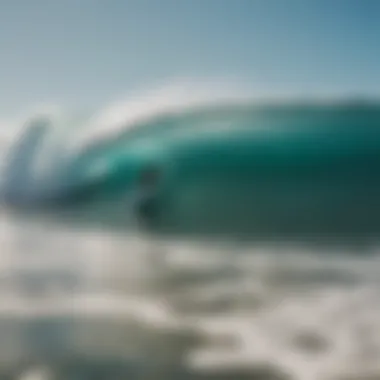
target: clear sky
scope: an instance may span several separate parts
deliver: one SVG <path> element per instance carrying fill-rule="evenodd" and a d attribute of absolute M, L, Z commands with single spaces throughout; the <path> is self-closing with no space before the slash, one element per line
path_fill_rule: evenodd
<path fill-rule="evenodd" d="M 152 86 L 174 77 L 236 77 L 252 86 L 298 90 L 331 89 L 354 94 L 380 94 L 380 1 L 376 0 L 0 0 L 0 112 L 16 111 L 37 102 L 49 101 L 72 107 L 98 107 L 138 88 Z"/>

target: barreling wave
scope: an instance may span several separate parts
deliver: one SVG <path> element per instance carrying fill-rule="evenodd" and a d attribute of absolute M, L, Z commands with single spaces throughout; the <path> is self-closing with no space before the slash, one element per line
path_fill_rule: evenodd
<path fill-rule="evenodd" d="M 86 117 L 68 117 L 56 109 L 45 112 L 35 112 L 20 123 L 20 126 L 11 125 L 3 130 L 16 130 L 16 134 L 5 133 L 2 140 L 3 172 L 1 178 L 3 195 L 12 193 L 14 197 L 30 198 L 43 197 L 48 191 L 59 191 L 60 186 L 77 185 L 87 180 L 87 176 L 98 175 L 101 167 L 105 168 L 107 161 L 111 167 L 131 149 L 139 157 L 144 154 L 148 145 L 152 147 L 156 143 L 151 139 L 165 132 L 166 127 L 181 130 L 181 125 L 171 125 L 175 120 L 170 117 L 212 105 L 217 105 L 220 100 L 224 103 L 241 99 L 243 96 L 228 92 L 225 96 L 218 91 L 207 91 L 201 88 L 195 89 L 191 86 L 178 85 L 165 87 L 108 107 L 104 110 Z"/>
<path fill-rule="evenodd" d="M 128 214 L 127 208 L 123 206 L 135 189 L 137 176 L 146 167 L 153 164 L 160 169 L 164 176 L 161 198 L 160 228 L 198 232 L 236 232 L 243 234 L 272 232 L 276 236 L 282 233 L 302 233 L 311 234 L 315 232 L 352 234 L 359 231 L 377 234 L 380 229 L 380 108 L 377 103 L 338 101 L 325 103 L 315 100 L 262 102 L 238 91 L 196 91 L 192 86 L 171 88 L 135 98 L 87 118 L 65 118 L 59 115 L 34 115 L 11 143 L 7 151 L 2 177 L 1 194 L 5 202 L 19 207 L 52 208 L 79 209 L 85 207 L 93 219 L 101 219 L 105 213 L 104 208 L 97 208 L 100 203 L 117 205 L 107 213 L 107 221 L 120 220 L 119 214 Z"/>

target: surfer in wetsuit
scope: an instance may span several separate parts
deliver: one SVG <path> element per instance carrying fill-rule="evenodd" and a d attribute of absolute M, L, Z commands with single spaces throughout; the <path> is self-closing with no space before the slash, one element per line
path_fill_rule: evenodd
<path fill-rule="evenodd" d="M 144 229 L 150 229 L 157 222 L 158 214 L 158 203 L 157 196 L 158 186 L 160 178 L 160 174 L 159 170 L 155 167 L 150 167 L 143 171 L 139 178 L 138 198 L 135 205 L 135 210 L 138 218 L 138 222 L 140 226 Z"/>

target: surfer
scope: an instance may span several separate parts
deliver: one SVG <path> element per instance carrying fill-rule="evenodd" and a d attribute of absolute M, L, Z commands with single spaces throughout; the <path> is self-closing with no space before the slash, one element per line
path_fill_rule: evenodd
<path fill-rule="evenodd" d="M 140 176 L 138 182 L 138 194 L 137 199 L 135 205 L 135 210 L 138 220 L 139 225 L 145 230 L 149 230 L 154 224 L 157 220 L 158 216 L 158 201 L 157 196 L 158 186 L 160 178 L 160 171 L 156 167 L 152 166 L 143 171 Z"/>
<path fill-rule="evenodd" d="M 163 201 L 159 195 L 160 185 L 162 178 L 162 172 L 156 165 L 151 165 L 143 170 L 138 177 L 137 196 L 134 205 L 134 211 L 137 218 L 137 224 L 141 234 L 141 243 L 146 246 L 143 250 L 147 264 L 147 268 L 155 268 L 154 273 L 150 273 L 150 280 L 154 289 L 161 284 L 161 272 L 166 273 L 167 269 L 167 250 L 164 243 L 154 232 L 158 232 L 156 227 L 159 227 L 161 206 L 160 202 Z"/>

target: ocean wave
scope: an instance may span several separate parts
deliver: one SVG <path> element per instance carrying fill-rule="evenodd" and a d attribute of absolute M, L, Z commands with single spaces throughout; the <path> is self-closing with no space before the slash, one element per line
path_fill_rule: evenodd
<path fill-rule="evenodd" d="M 190 82 L 138 95 L 86 117 L 74 115 L 68 116 L 58 109 L 34 113 L 19 128 L 12 135 L 10 123 L 1 137 L 3 161 L 1 180 L 1 195 L 6 202 L 21 207 L 33 205 L 38 208 L 48 199 L 64 200 L 65 208 L 77 208 L 90 200 L 125 200 L 126 195 L 135 189 L 137 175 L 146 167 L 152 164 L 161 168 L 166 180 L 162 203 L 166 216 L 166 224 L 190 230 L 254 230 L 258 232 L 263 229 L 297 231 L 305 229 L 307 233 L 318 225 L 328 231 L 339 223 L 350 229 L 377 230 L 378 220 L 380 180 L 380 108 L 377 103 L 345 99 L 282 97 L 255 96 L 249 92 L 226 86 L 198 86 Z M 352 217 L 347 218 L 348 209 Z"/>

